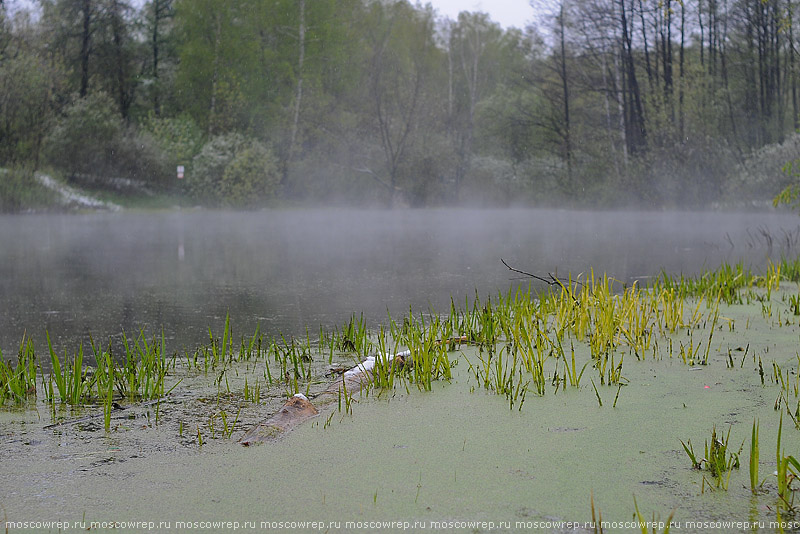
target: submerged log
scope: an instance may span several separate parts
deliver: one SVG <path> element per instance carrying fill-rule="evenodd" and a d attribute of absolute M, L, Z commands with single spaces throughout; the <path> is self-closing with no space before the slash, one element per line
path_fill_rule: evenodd
<path fill-rule="evenodd" d="M 287 431 L 304 421 L 316 416 L 320 413 L 304 394 L 296 394 L 288 400 L 278 412 L 270 418 L 248 431 L 239 441 L 243 445 L 247 446 L 251 444 L 265 441 L 273 439 L 282 433 Z"/>
<path fill-rule="evenodd" d="M 245 433 L 239 441 L 243 446 L 274 440 L 282 434 L 303 422 L 319 414 L 319 410 L 305 395 L 297 394 L 288 400 L 276 414 Z M 345 372 L 328 386 L 324 391 L 313 398 L 319 407 L 331 403 L 341 394 L 353 395 L 372 384 L 375 356 L 369 356 L 362 362 Z M 392 356 L 395 364 L 408 365 L 411 361 L 411 351 L 405 351 Z"/>
<path fill-rule="evenodd" d="M 347 370 L 334 380 L 325 390 L 313 397 L 314 405 L 305 395 L 297 394 L 290 398 L 277 413 L 248 431 L 240 438 L 239 443 L 246 446 L 257 443 L 271 441 L 303 422 L 318 415 L 321 408 L 333 402 L 342 395 L 353 396 L 371 385 L 373 380 L 373 373 L 376 363 L 376 356 L 368 356 L 364 361 Z M 388 354 L 382 355 L 382 361 L 397 368 L 414 365 L 411 350 L 406 350 L 393 355 Z M 469 342 L 467 336 L 458 336 L 437 341 L 436 345 L 446 345 L 454 349 L 456 345 Z"/>

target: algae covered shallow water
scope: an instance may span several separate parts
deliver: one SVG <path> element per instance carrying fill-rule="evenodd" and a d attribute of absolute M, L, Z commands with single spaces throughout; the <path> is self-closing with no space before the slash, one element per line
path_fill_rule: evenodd
<path fill-rule="evenodd" d="M 523 404 L 510 409 L 508 399 L 485 389 L 473 372 L 484 355 L 477 346 L 463 345 L 447 355 L 453 364 L 451 379 L 435 381 L 430 392 L 398 380 L 397 387 L 354 396 L 350 411 L 331 404 L 320 415 L 274 442 L 244 449 L 233 441 L 242 431 L 278 408 L 286 385 L 275 386 L 277 397 L 248 404 L 241 399 L 242 377 L 257 375 L 263 364 L 240 362 L 227 365 L 231 394 L 214 382 L 219 373 L 175 372 L 187 382 L 156 408 L 132 403 L 106 433 L 98 421 L 44 428 L 52 417 L 45 402 L 24 410 L 4 410 L 2 428 L 5 450 L 2 460 L 3 507 L 12 528 L 27 523 L 42 528 L 46 521 L 95 522 L 92 531 L 144 521 L 179 529 L 221 530 L 219 522 L 237 522 L 243 530 L 264 531 L 281 525 L 308 532 L 307 522 L 320 521 L 325 532 L 424 530 L 467 531 L 577 531 L 591 531 L 591 498 L 610 532 L 633 531 L 634 497 L 645 518 L 665 521 L 674 508 L 674 532 L 741 531 L 720 526 L 746 523 L 768 533 L 776 516 L 775 448 L 779 413 L 774 404 L 783 393 L 793 412 L 797 406 L 797 346 L 800 322 L 788 302 L 799 293 L 796 284 L 784 283 L 765 311 L 763 301 L 718 307 L 720 321 L 707 361 L 701 365 L 685 362 L 678 347 L 708 336 L 712 308 L 701 304 L 698 324 L 668 337 L 674 341 L 637 358 L 625 346 L 624 387 L 601 385 L 598 370 L 590 364 L 577 387 L 566 383 L 555 389 L 551 376 L 542 397 L 529 392 Z M 732 470 L 727 490 L 715 488 L 712 475 L 692 467 L 680 443 L 690 439 L 700 450 L 714 425 L 723 430 L 730 426 L 732 449 L 744 443 L 741 468 Z M 760 421 L 762 489 L 751 495 L 747 466 L 750 428 L 755 417 Z M 220 436 L 219 410 L 245 405 L 233 439 Z M 787 454 L 800 452 L 799 432 L 786 414 L 782 442 Z M 588 347 L 575 342 L 577 365 L 591 360 Z M 787 376 L 788 389 L 778 384 L 772 362 Z M 341 353 L 333 363 L 347 363 L 348 357 Z M 767 369 L 763 383 L 758 368 Z M 202 446 L 196 432 L 206 435 Z"/>
<path fill-rule="evenodd" d="M 495 359 L 487 360 L 488 344 L 476 341 L 447 352 L 453 377 L 433 381 L 429 392 L 418 382 L 398 378 L 394 386 L 353 395 L 353 400 L 325 405 L 320 416 L 273 442 L 245 449 L 234 442 L 246 429 L 275 412 L 295 387 L 311 396 L 329 383 L 328 370 L 352 365 L 364 356 L 356 343 L 318 351 L 313 340 L 300 357 L 301 381 L 272 356 L 225 359 L 206 365 L 190 353 L 178 356 L 167 374 L 167 389 L 179 385 L 157 404 L 122 398 L 105 431 L 100 404 L 74 408 L 46 401 L 41 393 L 19 406 L 7 400 L 0 416 L 4 452 L 0 461 L 3 512 L 12 532 L 26 525 L 47 530 L 45 521 L 98 522 L 92 529 L 123 528 L 122 521 L 144 521 L 187 530 L 221 530 L 220 521 L 254 522 L 253 531 L 286 526 L 306 531 L 301 522 L 322 521 L 328 531 L 396 531 L 402 529 L 460 531 L 574 531 L 574 521 L 582 528 L 592 519 L 591 501 L 608 524 L 606 531 L 634 530 L 635 499 L 644 518 L 665 520 L 674 508 L 675 531 L 698 532 L 724 526 L 724 521 L 750 522 L 769 533 L 778 508 L 775 450 L 779 413 L 784 413 L 782 444 L 787 455 L 800 456 L 800 440 L 790 414 L 797 406 L 797 348 L 800 332 L 797 283 L 783 279 L 778 290 L 760 278 L 737 287 L 742 303 L 714 305 L 714 298 L 687 299 L 674 331 L 668 332 L 663 314 L 650 317 L 636 335 L 630 318 L 614 324 L 611 353 L 624 359 L 621 376 L 613 385 L 596 355 L 601 317 L 594 314 L 586 329 L 598 336 L 581 338 L 580 316 L 575 315 L 561 341 L 564 360 L 550 353 L 543 370 L 547 379 L 541 396 L 531 383 L 510 409 L 508 395 L 484 387 L 482 361 L 497 362 L 510 338 L 498 330 Z M 693 468 L 680 442 L 690 440 L 701 453 L 713 427 L 731 432 L 729 443 L 735 452 L 742 443 L 741 468 L 732 470 L 727 490 L 719 489 L 711 473 Z M 752 419 L 760 420 L 760 477 L 766 481 L 755 496 L 750 492 L 747 463 Z M 729 246 L 726 252 L 749 249 L 768 273 L 767 254 L 781 254 L 776 238 L 771 249 L 754 238 L 750 245 Z M 476 330 L 465 317 L 487 317 L 488 300 L 456 314 L 461 322 L 453 329 Z M 426 304 L 406 320 L 394 313 L 399 333 L 418 322 L 435 323 Z M 239 327 L 234 315 L 234 347 L 238 350 L 240 336 L 252 334 L 250 326 Z M 577 369 L 586 369 L 575 387 L 568 363 L 573 350 Z M 734 270 L 713 287 L 712 297 L 739 277 Z M 554 350 L 556 318 L 541 324 Z M 421 348 L 412 328 L 397 338 Z M 367 326 L 389 328 L 385 311 Z M 210 322 L 219 346 L 223 319 Z M 706 245 L 704 251 L 723 251 L 723 246 Z M 447 316 L 449 298 L 437 310 Z M 227 436 L 222 413 L 233 427 Z M 510 274 L 500 267 L 505 288 Z M 267 383 L 267 364 L 276 378 Z M 539 272 L 505 255 L 513 264 Z M 567 294 L 560 303 L 578 302 Z M 517 376 L 532 382 L 527 370 Z"/>

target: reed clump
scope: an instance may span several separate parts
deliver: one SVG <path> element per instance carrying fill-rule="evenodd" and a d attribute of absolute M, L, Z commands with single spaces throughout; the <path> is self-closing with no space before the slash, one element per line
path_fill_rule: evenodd
<path fill-rule="evenodd" d="M 16 363 L 10 360 L 6 363 L 0 350 L 0 406 L 10 402 L 16 405 L 22 404 L 31 398 L 35 398 L 37 392 L 36 387 L 37 366 L 33 340 L 24 335 L 19 347 Z"/>
<path fill-rule="evenodd" d="M 704 455 L 701 459 L 697 457 L 690 440 L 686 442 L 681 441 L 685 452 L 692 462 L 692 468 L 708 471 L 715 481 L 715 486 L 727 490 L 732 470 L 740 468 L 740 455 L 745 443 L 735 452 L 730 450 L 730 426 L 726 435 L 718 434 L 715 425 L 712 429 L 711 439 L 705 441 Z"/>

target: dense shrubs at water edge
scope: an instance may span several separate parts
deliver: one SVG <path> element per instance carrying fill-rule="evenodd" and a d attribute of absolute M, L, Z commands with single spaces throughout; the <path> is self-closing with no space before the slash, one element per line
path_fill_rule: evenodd
<path fill-rule="evenodd" d="M 55 199 L 54 193 L 40 185 L 35 179 L 34 170 L 27 168 L 15 168 L 11 169 L 0 170 L 0 212 L 17 212 L 28 210 L 42 209 L 52 205 Z"/>

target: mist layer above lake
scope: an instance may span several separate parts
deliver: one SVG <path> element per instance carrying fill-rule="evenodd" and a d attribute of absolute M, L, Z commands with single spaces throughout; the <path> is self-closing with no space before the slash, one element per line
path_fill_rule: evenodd
<path fill-rule="evenodd" d="M 769 259 L 797 255 L 800 222 L 795 215 L 752 213 L 588 212 L 545 210 L 469 210 L 463 209 L 376 211 L 304 209 L 245 213 L 195 212 L 2 216 L 0 222 L 0 348 L 6 356 L 14 353 L 24 332 L 32 335 L 42 349 L 46 330 L 59 350 L 73 350 L 91 334 L 101 344 L 124 331 L 133 335 L 144 327 L 150 336 L 164 331 L 169 350 L 192 348 L 207 339 L 209 325 L 219 331 L 229 311 L 235 335 L 252 333 L 258 323 L 265 332 L 304 335 L 307 326 L 313 335 L 320 324 L 329 327 L 344 324 L 353 313 L 362 313 L 374 323 L 407 313 L 429 310 L 448 311 L 451 296 L 460 303 L 477 292 L 482 298 L 531 281 L 508 271 L 499 259 L 533 274 L 579 275 L 591 269 L 628 282 L 662 272 L 696 274 L 725 262 L 743 261 L 758 271 Z"/>

